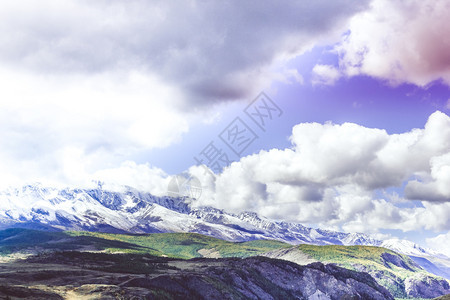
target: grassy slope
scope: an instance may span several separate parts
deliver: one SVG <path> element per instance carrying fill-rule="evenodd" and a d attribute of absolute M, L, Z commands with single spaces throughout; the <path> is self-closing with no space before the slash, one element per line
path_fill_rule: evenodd
<path fill-rule="evenodd" d="M 90 232 L 49 232 L 21 229 L 9 229 L 0 232 L 0 254 L 6 254 L 29 249 L 78 250 L 82 247 L 88 247 L 109 252 L 122 252 L 188 259 L 202 256 L 198 251 L 202 249 L 210 249 L 217 252 L 223 257 L 249 257 L 282 248 L 289 248 L 294 246 L 277 241 L 267 240 L 258 240 L 240 243 L 234 243 L 194 233 L 163 233 L 132 235 L 128 234 L 114 234 Z M 319 261 L 326 263 L 334 263 L 353 270 L 358 270 L 358 266 L 365 266 L 366 270 L 376 271 L 398 282 L 399 278 L 403 280 L 418 273 L 423 273 L 427 275 L 432 275 L 416 267 L 410 258 L 380 247 L 364 246 L 343 246 L 335 245 L 323 246 L 307 245 L 296 246 L 300 251 Z M 410 270 L 395 265 L 387 261 L 381 256 L 386 253 L 398 256 Z M 379 277 L 378 282 L 386 287 L 391 286 L 389 290 L 394 293 L 399 292 L 388 282 L 383 282 Z"/>
<path fill-rule="evenodd" d="M 38 252 L 48 250 L 54 251 L 55 250 L 63 251 L 68 250 L 79 250 L 83 248 L 93 250 L 122 249 L 129 251 L 143 252 L 157 256 L 161 256 L 165 254 L 151 248 L 145 248 L 134 244 L 113 240 L 104 239 L 92 236 L 74 236 L 64 232 L 50 232 L 25 229 L 13 228 L 0 231 L 0 255 L 5 255 L 17 252 L 26 251 Z"/>
<path fill-rule="evenodd" d="M 324 263 L 333 263 L 346 268 L 355 270 L 359 270 L 361 265 L 365 267 L 364 271 L 369 272 L 378 282 L 389 290 L 391 294 L 401 299 L 406 296 L 403 283 L 406 278 L 415 276 L 421 274 L 436 278 L 440 278 L 417 267 L 413 261 L 409 257 L 384 248 L 371 246 L 349 246 L 331 245 L 325 246 L 303 245 L 299 245 L 298 248 L 307 255 Z M 399 257 L 406 267 L 401 267 L 394 264 L 385 259 L 382 255 L 387 253 Z"/>
<path fill-rule="evenodd" d="M 282 242 L 269 240 L 261 240 L 239 243 L 235 243 L 226 241 L 211 237 L 193 233 L 161 233 L 138 235 L 111 234 L 88 232 L 67 232 L 73 236 L 87 236 L 123 242 L 143 247 L 149 247 L 161 252 L 170 257 L 189 259 L 190 258 L 201 257 L 197 250 L 206 249 L 211 249 L 220 253 L 221 257 L 247 257 L 257 255 L 276 249 L 287 247 L 291 247 L 291 245 Z M 140 252 L 133 249 L 125 252 Z M 108 249 L 113 252 L 120 249 Z"/>
<path fill-rule="evenodd" d="M 258 255 L 266 252 L 285 247 L 291 247 L 291 245 L 277 241 L 267 240 L 260 240 L 241 243 L 235 243 L 226 241 L 203 235 L 191 233 L 162 233 L 137 235 L 127 234 L 114 234 L 90 232 L 79 232 L 75 231 L 67 232 L 51 232 L 14 228 L 0 231 L 0 255 L 9 254 L 24 251 L 39 252 L 43 250 L 99 250 L 109 252 L 116 252 L 137 253 L 186 259 L 202 257 L 198 250 L 203 249 L 211 249 L 211 251 L 218 252 L 221 257 L 246 257 Z"/>
<path fill-rule="evenodd" d="M 418 268 L 408 256 L 399 254 L 393 251 L 384 248 L 372 246 L 349 246 L 331 245 L 325 246 L 303 245 L 297 246 L 301 251 L 322 262 L 329 263 L 334 263 L 354 270 L 356 264 L 363 265 L 385 271 L 395 272 L 399 277 L 403 279 L 415 272 L 424 272 L 423 270 Z M 383 259 L 381 255 L 387 253 L 401 257 L 403 261 L 410 270 L 397 266 Z"/>
<path fill-rule="evenodd" d="M 0 254 L 6 254 L 27 249 L 78 250 L 83 247 L 90 247 L 94 249 L 110 252 L 144 253 L 159 256 L 165 255 L 170 257 L 188 259 L 203 256 L 197 252 L 202 249 L 210 249 L 217 252 L 223 257 L 249 257 L 282 248 L 288 248 L 293 246 L 282 242 L 270 240 L 258 240 L 240 243 L 235 243 L 195 233 L 165 233 L 143 234 L 115 234 L 77 231 L 63 232 L 50 232 L 22 229 L 7 229 L 0 232 Z M 398 254 L 384 248 L 368 246 L 341 246 L 337 245 L 319 246 L 305 244 L 297 246 L 299 250 L 319 261 L 327 263 L 335 263 L 348 268 L 354 269 L 356 264 L 363 265 L 385 271 L 394 271 L 399 277 L 404 278 L 412 272 L 422 272 L 407 256 Z M 400 256 L 411 271 L 405 269 L 386 262 L 381 256 L 384 253 Z"/>
<path fill-rule="evenodd" d="M 115 234 L 77 231 L 63 232 L 50 232 L 22 229 L 7 229 L 0 232 L 0 254 L 6 254 L 26 249 L 78 250 L 82 247 L 92 247 L 96 249 L 111 252 L 144 253 L 159 256 L 165 255 L 170 257 L 188 259 L 203 256 L 197 252 L 202 249 L 211 249 L 218 252 L 223 257 L 249 257 L 282 248 L 288 248 L 293 246 L 282 242 L 270 240 L 258 240 L 240 243 L 235 243 L 195 233 L 165 233 L 143 234 Z M 337 245 L 323 246 L 317 246 L 304 244 L 297 246 L 299 250 L 319 261 L 336 264 L 353 269 L 356 264 L 361 264 L 382 270 L 397 271 L 402 278 L 409 274 L 401 272 L 412 272 L 385 262 L 381 257 L 384 252 L 400 256 L 407 266 L 415 272 L 420 271 L 408 257 L 380 247 L 364 246 L 341 246 Z"/>

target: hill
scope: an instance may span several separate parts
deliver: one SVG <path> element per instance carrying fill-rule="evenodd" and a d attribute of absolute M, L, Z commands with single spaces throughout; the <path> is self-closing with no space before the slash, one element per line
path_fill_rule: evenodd
<path fill-rule="evenodd" d="M 110 253 L 120 252 L 125 253 L 140 253 L 186 259 L 202 257 L 246 257 L 258 255 L 276 249 L 291 247 L 291 245 L 282 242 L 270 240 L 257 240 L 245 242 L 235 243 L 195 233 L 166 233 L 144 234 L 113 234 L 89 232 L 49 232 L 18 228 L 12 228 L 0 231 L 0 254 L 7 255 L 20 252 L 34 254 L 49 251 L 65 251 L 69 250 L 88 251 L 102 251 Z"/>
<path fill-rule="evenodd" d="M 373 277 L 377 283 L 384 287 L 393 295 L 398 298 L 409 297 L 423 297 L 430 298 L 450 293 L 450 288 L 447 281 L 431 274 L 424 270 L 409 257 L 381 247 L 369 246 L 351 246 L 333 245 L 321 246 L 304 244 L 295 246 L 278 241 L 268 240 L 256 240 L 236 243 L 194 233 L 118 234 L 74 231 L 64 232 L 52 232 L 13 228 L 0 231 L 0 252 L 6 261 L 9 256 L 10 260 L 19 256 L 26 256 L 43 254 L 47 253 L 50 258 L 55 252 L 64 251 L 94 252 L 106 254 L 123 253 L 137 257 L 144 256 L 163 257 L 169 259 L 188 259 L 211 258 L 219 259 L 226 258 L 245 258 L 261 256 L 288 261 L 301 265 L 307 265 L 317 262 L 339 266 L 353 271 L 367 273 Z"/>
<path fill-rule="evenodd" d="M 92 299 L 164 299 L 328 299 L 336 300 L 341 299 L 390 300 L 394 298 L 371 277 L 367 274 L 349 270 L 331 265 L 326 266 L 320 263 L 302 266 L 290 262 L 262 257 L 209 259 L 201 258 L 186 260 L 156 257 L 144 254 L 113 254 L 70 251 L 41 254 L 24 260 L 2 264 L 0 271 L 0 297 L 7 297 L 41 299 L 61 299 L 65 298 L 80 299 L 88 296 Z"/>
<path fill-rule="evenodd" d="M 417 297 L 431 298 L 445 294 L 450 292 L 450 287 L 448 281 L 444 279 L 429 273 L 423 269 L 418 265 L 409 257 L 381 247 L 369 246 L 352 246 L 330 245 L 324 246 L 308 245 L 304 244 L 287 249 L 280 249 L 264 254 L 267 256 L 273 258 L 283 259 L 301 264 L 309 263 L 312 261 L 318 261 L 328 264 L 335 264 L 342 267 L 357 271 L 367 272 L 381 285 L 387 288 L 393 296 L 398 298 Z"/>

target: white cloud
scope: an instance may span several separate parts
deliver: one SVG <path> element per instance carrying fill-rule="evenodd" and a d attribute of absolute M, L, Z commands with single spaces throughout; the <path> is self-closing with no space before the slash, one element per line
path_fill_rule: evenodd
<path fill-rule="evenodd" d="M 168 187 L 171 177 L 167 175 L 164 171 L 158 168 L 149 166 L 148 164 L 136 164 L 135 162 L 127 161 L 122 163 L 120 167 L 102 170 L 98 171 L 91 175 L 89 175 L 92 180 L 100 181 L 105 183 L 105 188 L 111 190 L 121 189 L 125 186 L 132 186 L 140 191 L 149 192 L 157 196 L 167 195 Z"/>
<path fill-rule="evenodd" d="M 438 236 L 431 238 L 426 239 L 427 244 L 432 248 L 444 254 L 449 257 L 450 257 L 450 232 L 446 232 L 448 233 L 438 235 Z"/>
<path fill-rule="evenodd" d="M 450 218 L 448 217 L 450 214 L 450 202 L 447 201 L 443 203 L 423 202 L 424 208 L 422 209 L 418 209 L 415 213 L 415 220 L 412 217 L 410 220 L 411 222 L 410 227 L 415 229 L 419 229 L 424 228 L 428 230 L 432 229 L 435 230 L 450 230 Z M 416 223 L 414 224 L 414 220 Z"/>
<path fill-rule="evenodd" d="M 426 182 L 431 182 L 436 192 L 445 196 L 448 191 L 450 156 L 450 117 L 440 112 L 436 112 L 430 116 L 424 129 L 414 129 L 409 132 L 390 135 L 383 130 L 367 128 L 355 124 L 345 123 L 341 125 L 331 124 L 305 123 L 294 126 L 291 138 L 294 147 L 285 150 L 274 149 L 245 157 L 229 166 L 216 178 L 215 185 L 211 185 L 216 205 L 232 211 L 253 210 L 269 217 L 293 220 L 306 223 L 320 223 L 325 226 L 340 227 L 345 230 L 354 231 L 376 232 L 381 228 L 405 230 L 416 230 L 422 228 L 433 230 L 450 229 L 450 223 L 444 214 L 450 213 L 450 201 L 438 203 L 425 201 L 435 201 L 434 194 L 422 193 L 418 200 L 424 201 L 422 206 L 400 208 L 389 200 L 389 195 L 385 192 L 386 200 L 376 195 L 375 191 L 393 187 L 401 187 L 404 182 L 414 183 L 416 179 Z"/>
<path fill-rule="evenodd" d="M 430 163 L 431 171 L 430 176 L 427 176 L 420 181 L 416 180 L 409 181 L 405 190 L 407 198 L 414 199 L 426 199 L 432 201 L 450 201 L 450 152 L 444 155 L 431 158 Z"/>
<path fill-rule="evenodd" d="M 349 75 L 364 74 L 389 80 L 393 84 L 408 82 L 423 86 L 435 80 L 441 79 L 450 85 L 450 28 L 448 24 L 448 16 L 450 12 L 450 3 L 445 0 L 425 0 L 402 1 L 374 0 L 371 9 L 355 16 L 350 23 L 349 33 L 341 44 L 336 48 L 341 57 L 340 66 Z"/>
<path fill-rule="evenodd" d="M 0 74 L 0 81 L 3 88 L 0 92 L 0 160 L 2 167 L 2 185 L 18 181 L 40 181 L 51 180 L 73 182 L 74 178 L 83 177 L 83 171 L 90 172 L 120 164 L 142 150 L 168 146 L 180 140 L 183 133 L 187 132 L 190 122 L 195 116 L 173 109 L 170 102 L 162 102 L 161 99 L 177 99 L 178 92 L 155 79 L 134 72 L 127 74 L 116 73 L 105 75 L 73 76 L 73 78 L 60 78 L 53 76 L 39 77 L 10 70 L 1 69 Z"/>
<path fill-rule="evenodd" d="M 332 65 L 328 65 L 316 64 L 312 70 L 313 74 L 312 83 L 315 85 L 319 84 L 324 85 L 334 85 L 335 82 L 339 79 L 341 75 L 338 69 Z"/>
<path fill-rule="evenodd" d="M 200 206 L 206 206 L 219 207 L 215 201 L 214 193 L 215 187 L 215 182 L 216 178 L 213 172 L 204 165 L 196 165 L 188 168 L 188 173 L 192 176 L 196 177 L 200 182 L 202 186 L 202 190 L 201 197 L 197 201 L 193 202 L 193 205 Z"/>

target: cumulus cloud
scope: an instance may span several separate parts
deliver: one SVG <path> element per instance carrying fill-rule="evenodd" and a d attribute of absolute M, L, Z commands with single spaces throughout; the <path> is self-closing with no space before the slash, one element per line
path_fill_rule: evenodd
<path fill-rule="evenodd" d="M 271 76 L 269 69 L 275 62 L 295 56 L 319 43 L 337 41 L 351 16 L 367 7 L 369 1 L 360 1 L 356 4 L 350 0 L 289 2 L 281 5 L 272 1 L 248 2 L 231 1 L 227 2 L 206 2 L 192 1 L 186 2 L 148 1 L 134 0 L 125 2 L 117 1 L 67 1 L 62 3 L 52 0 L 45 0 L 38 3 L 28 0 L 2 2 L 0 9 L 0 32 L 4 32 L 0 38 L 0 62 L 36 71 L 53 74 L 106 72 L 117 69 L 123 70 L 132 69 L 159 76 L 160 81 L 179 87 L 192 103 L 201 103 L 252 97 Z"/>
<path fill-rule="evenodd" d="M 141 191 L 150 192 L 154 195 L 159 196 L 167 195 L 168 187 L 171 177 L 162 170 L 158 168 L 150 166 L 149 164 L 137 164 L 131 161 L 126 161 L 116 168 L 104 169 L 96 172 L 88 176 L 94 181 L 99 181 L 104 183 L 106 189 L 113 190 L 118 190 L 123 189 L 124 186 L 131 186 Z"/>
<path fill-rule="evenodd" d="M 420 181 L 418 180 L 413 180 L 408 183 L 405 190 L 407 197 L 411 199 L 426 199 L 430 201 L 450 201 L 450 153 L 440 156 L 431 158 L 430 163 L 431 173 Z"/>
<path fill-rule="evenodd" d="M 342 43 L 336 48 L 340 55 L 340 66 L 349 75 L 363 74 L 389 80 L 393 85 L 407 82 L 422 86 L 439 79 L 443 80 L 446 84 L 450 84 L 450 29 L 448 25 L 448 16 L 450 12 L 450 3 L 445 0 L 426 0 L 402 1 L 374 0 L 371 5 L 371 9 L 355 16 L 350 23 L 349 32 Z"/>
<path fill-rule="evenodd" d="M 245 157 L 231 165 L 218 175 L 213 185 L 215 205 L 232 211 L 253 210 L 269 217 L 294 220 L 306 223 L 320 223 L 327 226 L 340 227 L 345 230 L 370 232 L 384 228 L 406 230 L 416 230 L 422 228 L 435 230 L 450 229 L 450 223 L 445 215 L 450 212 L 450 202 L 448 197 L 450 158 L 450 117 L 440 112 L 435 112 L 429 118 L 424 129 L 414 129 L 406 133 L 389 135 L 385 130 L 367 128 L 353 123 L 335 124 L 304 123 L 294 126 L 291 138 L 293 148 L 283 149 L 274 149 Z M 392 187 L 401 187 L 406 181 L 405 197 L 422 201 L 422 205 L 404 208 L 399 207 L 389 199 L 389 194 L 385 192 L 384 197 L 375 192 Z M 398 194 L 392 194 L 398 203 Z"/>

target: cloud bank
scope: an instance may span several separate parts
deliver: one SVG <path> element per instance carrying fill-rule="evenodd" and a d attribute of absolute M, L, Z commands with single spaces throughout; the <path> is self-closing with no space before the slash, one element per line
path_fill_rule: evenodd
<path fill-rule="evenodd" d="M 250 210 L 258 212 L 269 217 L 299 221 L 305 223 L 319 223 L 350 231 L 361 231 L 368 232 L 382 228 L 406 230 L 416 230 L 422 228 L 437 230 L 450 230 L 450 221 L 448 217 L 450 213 L 450 117 L 438 111 L 431 115 L 423 129 L 416 129 L 400 134 L 389 134 L 384 130 L 368 128 L 353 123 L 335 124 L 304 123 L 294 126 L 291 138 L 293 148 L 264 151 L 243 158 L 239 161 L 233 163 L 218 176 L 213 184 L 207 185 L 214 190 L 213 196 L 202 200 L 202 204 L 208 204 L 234 211 Z M 389 188 L 396 187 L 401 190 L 405 182 L 404 197 L 399 197 L 397 193 L 389 192 Z M 401 208 L 396 203 L 418 200 L 422 203 Z"/>

